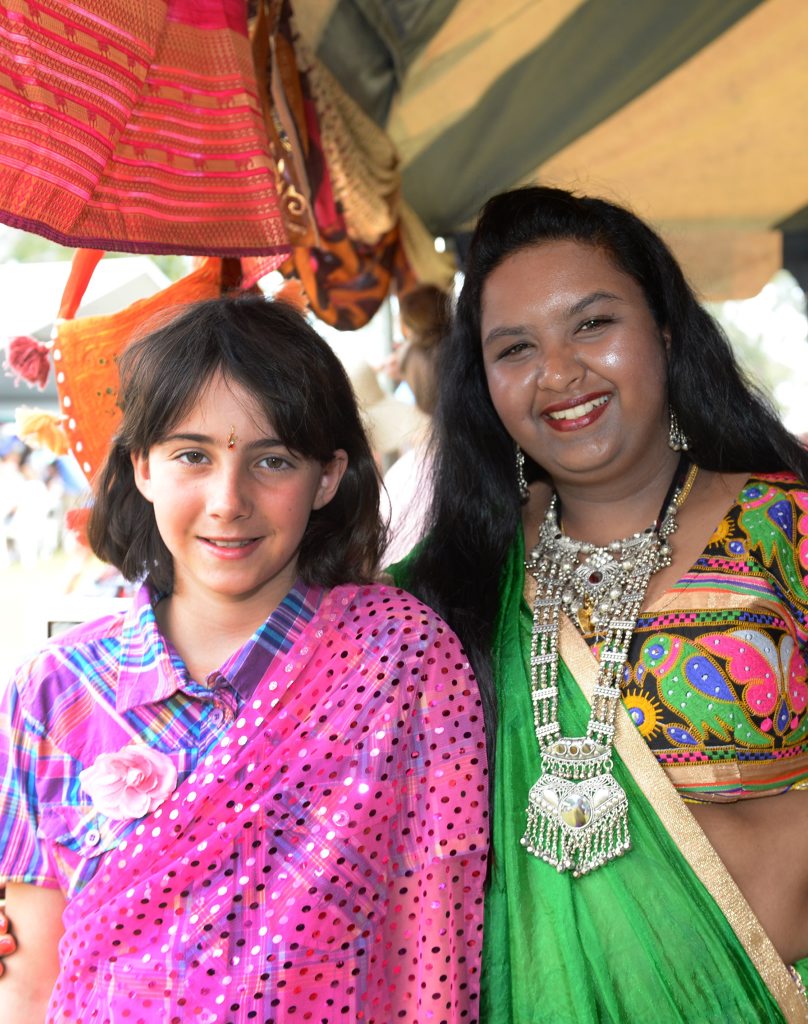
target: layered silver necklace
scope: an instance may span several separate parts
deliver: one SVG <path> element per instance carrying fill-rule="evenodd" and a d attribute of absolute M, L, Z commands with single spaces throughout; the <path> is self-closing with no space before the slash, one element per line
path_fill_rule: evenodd
<path fill-rule="evenodd" d="M 563 871 L 571 870 L 576 877 L 588 873 L 630 849 L 627 796 L 612 774 L 612 753 L 616 713 L 621 694 L 620 685 L 635 625 L 651 576 L 672 563 L 668 539 L 677 527 L 676 516 L 693 483 L 698 468 L 692 466 L 683 480 L 686 464 L 681 463 L 656 522 L 642 532 L 602 547 L 567 537 L 559 527 L 558 496 L 554 494 L 540 528 L 538 542 L 524 566 L 536 582 L 530 659 L 534 724 L 541 758 L 541 774 L 529 793 L 527 824 L 521 843 L 529 853 Z M 563 610 L 585 630 L 596 629 L 599 635 L 599 669 L 586 736 L 563 737 L 558 720 L 559 613 Z"/>

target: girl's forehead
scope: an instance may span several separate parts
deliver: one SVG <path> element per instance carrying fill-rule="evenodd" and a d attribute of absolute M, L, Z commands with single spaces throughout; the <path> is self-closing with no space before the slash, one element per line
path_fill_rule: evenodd
<path fill-rule="evenodd" d="M 241 384 L 218 373 L 202 387 L 172 428 L 172 433 L 179 428 L 198 425 L 201 430 L 205 424 L 216 426 L 226 421 L 240 424 L 242 430 L 249 428 L 262 436 L 275 436 L 275 426 L 265 403 L 261 402 L 258 396 Z"/>

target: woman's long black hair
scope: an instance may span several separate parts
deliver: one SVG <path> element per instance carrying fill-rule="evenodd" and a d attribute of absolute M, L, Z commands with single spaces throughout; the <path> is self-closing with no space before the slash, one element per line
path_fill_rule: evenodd
<path fill-rule="evenodd" d="M 433 608 L 458 632 L 479 678 L 490 744 L 496 724 L 496 700 L 491 662 L 491 648 L 499 603 L 501 567 L 521 521 L 513 442 L 496 414 L 489 395 L 483 363 L 480 332 L 482 291 L 489 274 L 512 254 L 547 241 L 574 240 L 608 252 L 614 263 L 640 285 L 660 331 L 669 331 L 668 388 L 670 404 L 690 442 L 690 456 L 700 467 L 722 472 L 791 470 L 808 480 L 808 453 L 785 428 L 768 400 L 743 376 L 723 331 L 699 303 L 672 254 L 658 235 L 630 211 L 608 202 L 549 187 L 525 187 L 495 196 L 484 206 L 472 239 L 452 333 L 442 347 L 439 368 L 440 394 L 434 422 L 433 500 L 426 528 L 428 539 L 420 548 L 407 573 L 407 587 Z M 542 471 L 528 459 L 527 478 L 538 478 Z"/>

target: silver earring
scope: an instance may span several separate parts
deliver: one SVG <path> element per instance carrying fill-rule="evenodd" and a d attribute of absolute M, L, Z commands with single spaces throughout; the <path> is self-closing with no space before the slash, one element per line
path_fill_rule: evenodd
<path fill-rule="evenodd" d="M 524 469 L 525 465 L 525 458 L 520 446 L 516 444 L 515 449 L 516 471 L 519 496 L 522 503 L 527 502 L 529 495 L 529 491 Z"/>
<path fill-rule="evenodd" d="M 669 411 L 670 417 L 669 436 L 668 443 L 670 448 L 674 451 L 688 451 L 689 447 L 689 441 L 680 425 L 672 407 Z"/>

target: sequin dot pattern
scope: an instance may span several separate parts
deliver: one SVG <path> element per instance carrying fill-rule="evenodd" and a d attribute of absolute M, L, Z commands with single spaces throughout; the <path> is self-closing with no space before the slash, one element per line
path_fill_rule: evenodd
<path fill-rule="evenodd" d="M 110 851 L 89 884 L 67 904 L 60 970 L 48 1019 L 73 1024 L 278 1024 L 351 1022 L 433 1024 L 476 1021 L 482 937 L 482 897 L 487 846 L 485 757 L 481 707 L 475 683 L 458 639 L 438 617 L 405 592 L 387 587 L 347 587 L 331 591 L 290 652 L 273 659 L 240 719 L 162 806 L 138 823 L 116 850 Z"/>

